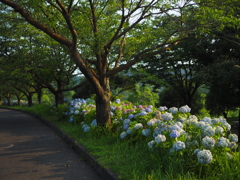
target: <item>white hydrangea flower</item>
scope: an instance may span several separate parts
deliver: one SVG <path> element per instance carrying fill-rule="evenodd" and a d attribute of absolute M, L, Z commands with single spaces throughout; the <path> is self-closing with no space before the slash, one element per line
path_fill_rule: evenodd
<path fill-rule="evenodd" d="M 219 118 L 214 118 L 211 120 L 212 124 L 216 124 L 221 122 L 220 121 Z"/>
<path fill-rule="evenodd" d="M 184 105 L 186 106 L 183 106 L 179 108 L 179 112 L 184 113 L 188 113 L 192 110 L 191 109 L 188 105 Z"/>
<path fill-rule="evenodd" d="M 211 127 L 213 126 L 208 126 L 204 128 L 203 133 L 205 136 L 213 136 L 215 134 L 215 130 Z"/>
<path fill-rule="evenodd" d="M 235 134 L 230 134 L 228 138 L 229 138 L 230 142 L 238 142 L 238 136 Z"/>
<path fill-rule="evenodd" d="M 148 124 L 146 125 L 150 126 L 154 126 L 156 122 L 154 119 L 152 119 L 146 123 Z"/>
<path fill-rule="evenodd" d="M 176 114 L 178 112 L 178 108 L 174 107 L 170 107 L 172 108 L 169 108 L 169 112 L 173 114 Z"/>
<path fill-rule="evenodd" d="M 201 120 L 199 121 L 204 122 L 205 122 L 209 124 L 213 123 L 212 122 L 212 119 L 209 117 L 205 117 Z"/>
<path fill-rule="evenodd" d="M 229 140 L 228 139 L 224 137 L 220 137 L 218 140 L 217 146 L 218 145 L 220 147 L 228 147 Z"/>
<path fill-rule="evenodd" d="M 164 111 L 168 109 L 166 106 L 160 106 L 159 109 L 160 111 Z"/>
<path fill-rule="evenodd" d="M 142 123 L 137 123 L 134 127 L 134 129 L 137 129 L 135 130 L 139 129 L 143 128 L 143 127 Z"/>
<path fill-rule="evenodd" d="M 215 130 L 215 133 L 217 134 L 221 134 L 225 131 L 224 130 L 221 126 L 217 126 Z"/>
<path fill-rule="evenodd" d="M 172 113 L 165 112 L 167 113 L 162 114 L 162 119 L 167 121 L 168 120 L 172 120 L 173 118 Z"/>
<path fill-rule="evenodd" d="M 158 134 L 155 138 L 155 142 L 159 144 L 159 143 L 167 141 L 166 140 L 166 136 L 161 134 Z"/>
<path fill-rule="evenodd" d="M 211 137 L 206 136 L 206 138 L 205 136 L 202 140 L 202 145 L 205 147 L 203 148 L 209 149 L 213 148 L 215 144 L 215 140 Z"/>
<path fill-rule="evenodd" d="M 180 122 L 176 122 L 176 126 L 177 125 L 181 128 L 183 128 L 183 124 Z"/>
<path fill-rule="evenodd" d="M 201 150 L 203 151 L 199 151 L 197 154 L 198 162 L 202 164 L 208 164 L 212 162 L 213 158 L 212 159 L 212 154 L 210 150 Z"/>

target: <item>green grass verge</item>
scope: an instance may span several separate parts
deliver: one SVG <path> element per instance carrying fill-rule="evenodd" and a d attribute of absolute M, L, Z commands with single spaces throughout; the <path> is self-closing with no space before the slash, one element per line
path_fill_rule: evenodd
<path fill-rule="evenodd" d="M 238 161 L 223 161 L 220 166 L 211 169 L 207 166 L 197 164 L 195 165 L 200 167 L 198 172 L 192 172 L 191 169 L 186 162 L 186 157 L 172 157 L 166 156 L 167 152 L 150 152 L 145 142 L 137 142 L 121 141 L 119 138 L 119 134 L 112 134 L 102 133 L 95 131 L 88 133 L 83 132 L 80 125 L 75 125 L 66 121 L 60 121 L 53 115 L 49 106 L 43 105 L 36 105 L 30 108 L 28 107 L 13 107 L 15 108 L 40 115 L 53 123 L 68 134 L 69 136 L 74 138 L 85 147 L 90 154 L 96 157 L 101 165 L 112 170 L 117 174 L 118 174 L 120 179 L 129 180 L 180 180 L 197 180 L 201 179 L 212 180 L 218 179 L 227 180 L 234 180 L 240 178 L 240 158 L 239 154 L 234 158 Z M 187 160 L 191 162 L 191 159 Z"/>

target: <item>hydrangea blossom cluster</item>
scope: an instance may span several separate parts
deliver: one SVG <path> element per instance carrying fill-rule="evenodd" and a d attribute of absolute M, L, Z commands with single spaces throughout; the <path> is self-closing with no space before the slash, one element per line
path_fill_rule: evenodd
<path fill-rule="evenodd" d="M 238 136 L 234 134 L 230 134 L 228 138 L 224 136 L 231 130 L 231 126 L 224 117 L 214 118 L 206 117 L 199 119 L 194 115 L 190 115 L 191 108 L 186 105 L 179 108 L 174 107 L 168 108 L 165 106 L 161 106 L 157 109 L 150 105 L 146 106 L 143 105 L 135 106 L 130 103 L 122 103 L 120 99 L 115 100 L 110 106 L 112 123 L 118 127 L 116 128 L 119 132 L 120 139 L 130 139 L 135 135 L 134 139 L 138 138 L 146 141 L 147 146 L 151 149 L 155 150 L 163 148 L 167 149 L 171 153 L 177 153 L 191 151 L 197 158 L 199 163 L 203 164 L 207 164 L 211 163 L 214 157 L 214 149 L 228 149 L 226 153 L 229 157 L 233 156 L 231 150 L 235 150 L 237 148 Z M 90 100 L 75 99 L 69 103 L 69 109 L 66 113 L 69 117 L 69 122 L 74 122 L 74 118 L 78 115 L 82 115 L 86 114 L 96 107 Z M 82 122 L 82 128 L 84 132 L 88 132 L 92 129 L 97 127 L 97 122 L 95 118 L 90 122 Z"/>

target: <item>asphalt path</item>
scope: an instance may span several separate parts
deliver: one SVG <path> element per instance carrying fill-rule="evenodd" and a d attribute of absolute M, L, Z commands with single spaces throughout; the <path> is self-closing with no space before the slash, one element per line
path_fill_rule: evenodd
<path fill-rule="evenodd" d="M 75 151 L 60 137 L 49 127 L 47 126 L 39 120 L 31 116 L 19 111 L 0 108 L 0 180 L 73 180 L 99 180 L 103 179 L 99 175 L 89 164 L 85 163 Z"/>

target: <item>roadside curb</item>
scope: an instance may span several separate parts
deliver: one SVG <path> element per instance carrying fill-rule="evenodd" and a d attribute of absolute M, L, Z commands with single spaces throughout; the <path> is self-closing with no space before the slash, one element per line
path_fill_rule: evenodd
<path fill-rule="evenodd" d="M 107 169 L 101 166 L 98 162 L 96 158 L 88 153 L 85 148 L 85 147 L 78 143 L 77 143 L 76 139 L 69 137 L 68 134 L 60 129 L 55 125 L 49 121 L 39 115 L 25 111 L 19 109 L 15 109 L 3 107 L 0 108 L 2 108 L 14 110 L 23 112 L 24 113 L 28 114 L 38 119 L 45 124 L 55 131 L 58 135 L 70 145 L 81 157 L 84 157 L 84 159 L 89 165 L 93 167 L 96 172 L 104 179 L 107 180 L 120 180 L 117 175 L 111 169 Z"/>

